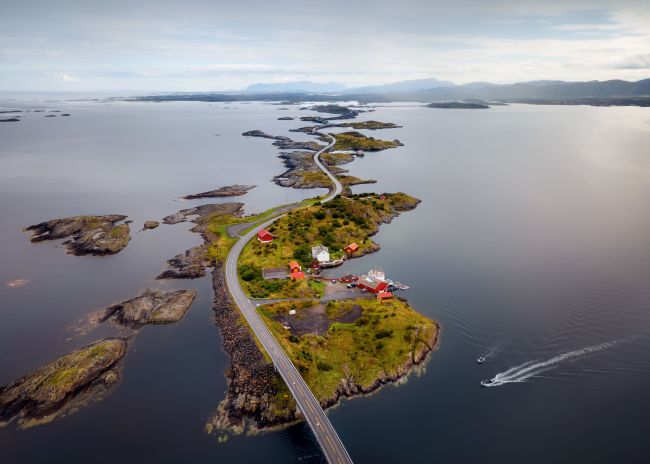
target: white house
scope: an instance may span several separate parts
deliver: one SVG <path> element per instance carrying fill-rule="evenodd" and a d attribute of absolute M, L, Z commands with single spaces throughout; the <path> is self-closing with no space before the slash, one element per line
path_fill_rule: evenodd
<path fill-rule="evenodd" d="M 328 248 L 322 245 L 318 245 L 313 247 L 312 248 L 312 255 L 313 259 L 316 259 L 319 263 L 330 262 L 330 256 Z"/>

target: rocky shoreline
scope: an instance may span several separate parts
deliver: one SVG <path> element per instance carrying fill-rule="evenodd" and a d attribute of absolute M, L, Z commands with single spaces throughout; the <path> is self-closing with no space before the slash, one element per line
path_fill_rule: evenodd
<path fill-rule="evenodd" d="M 238 433 L 277 426 L 296 421 L 295 408 L 291 410 L 279 411 L 274 407 L 273 398 L 286 387 L 270 362 L 268 362 L 256 344 L 251 333 L 231 299 L 226 286 L 222 266 L 217 266 L 212 272 L 214 295 L 214 319 L 223 339 L 223 348 L 230 358 L 231 364 L 226 373 L 228 383 L 226 395 L 206 424 L 206 430 L 210 433 L 229 432 Z"/>

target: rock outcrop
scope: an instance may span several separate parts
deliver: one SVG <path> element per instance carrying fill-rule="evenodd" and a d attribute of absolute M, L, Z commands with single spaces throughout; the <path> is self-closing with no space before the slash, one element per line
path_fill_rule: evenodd
<path fill-rule="evenodd" d="M 148 220 L 147 222 L 146 220 L 143 226 L 143 229 L 154 229 L 158 227 L 160 222 L 152 220 Z"/>
<path fill-rule="evenodd" d="M 173 290 L 171 291 L 146 291 L 140 296 L 107 307 L 100 322 L 108 320 L 129 328 L 136 329 L 148 324 L 166 324 L 179 321 L 186 313 L 193 303 L 197 295 L 196 290 Z"/>
<path fill-rule="evenodd" d="M 190 279 L 199 278 L 205 276 L 205 272 L 206 268 L 211 267 L 213 262 L 209 254 L 209 248 L 207 244 L 202 244 L 175 256 L 167 261 L 170 268 L 159 275 L 155 279 Z"/>
<path fill-rule="evenodd" d="M 211 198 L 225 197 L 236 196 L 240 196 L 246 194 L 250 190 L 256 187 L 255 185 L 246 185 L 234 184 L 236 185 L 226 186 L 222 187 L 215 190 L 195 194 L 187 195 L 180 198 L 188 200 L 194 199 Z"/>
<path fill-rule="evenodd" d="M 202 205 L 194 208 L 185 209 L 163 218 L 163 223 L 168 224 L 174 224 L 187 221 L 190 217 L 204 217 L 212 215 L 240 215 L 242 210 L 244 203 L 230 202 L 229 203 L 213 204 Z"/>
<path fill-rule="evenodd" d="M 51 220 L 27 227 L 26 231 L 32 232 L 31 241 L 36 242 L 72 237 L 64 243 L 70 254 L 79 255 L 107 255 L 117 253 L 126 247 L 131 238 L 128 224 L 115 224 L 127 218 L 123 215 L 105 215 L 101 216 L 77 216 Z"/>
<path fill-rule="evenodd" d="M 98 399 L 99 394 L 119 379 L 119 373 L 114 369 L 117 363 L 125 355 L 127 345 L 125 339 L 109 338 L 100 341 L 61 357 L 8 385 L 0 387 L 0 427 L 17 417 L 19 427 L 27 427 L 51 421 L 60 416 L 73 411 L 90 400 Z"/>

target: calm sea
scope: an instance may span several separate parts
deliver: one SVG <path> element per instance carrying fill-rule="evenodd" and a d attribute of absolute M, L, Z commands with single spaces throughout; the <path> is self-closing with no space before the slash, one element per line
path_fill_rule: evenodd
<path fill-rule="evenodd" d="M 352 175 L 377 179 L 377 185 L 355 187 L 355 191 L 405 191 L 423 200 L 419 207 L 384 226 L 376 237 L 382 251 L 351 262 L 337 272 L 361 272 L 380 265 L 389 277 L 412 286 L 405 294 L 416 309 L 442 324 L 441 344 L 421 374 L 369 397 L 345 402 L 328 414 L 355 462 L 531 462 L 647 462 L 646 421 L 650 413 L 650 221 L 650 111 L 643 109 L 511 105 L 484 110 L 443 110 L 396 104 L 377 108 L 359 118 L 396 122 L 404 128 L 365 133 L 376 137 L 400 139 L 406 146 L 368 155 L 348 166 Z M 287 132 L 301 121 L 277 121 L 277 117 L 307 115 L 307 111 L 262 103 L 156 103 L 24 100 L 6 101 L 1 106 L 64 111 L 72 116 L 45 118 L 45 113 L 27 112 L 20 123 L 0 123 L 0 385 L 9 382 L 54 358 L 106 334 L 106 329 L 75 339 L 68 328 L 88 312 L 136 295 L 144 288 L 198 288 L 200 297 L 180 324 L 144 328 L 130 346 L 120 386 L 107 398 L 53 424 L 18 432 L 13 424 L 0 431 L 1 462 L 281 462 L 320 463 L 323 457 L 304 424 L 280 432 L 232 437 L 222 445 L 203 431 L 204 424 L 225 393 L 227 360 L 211 316 L 210 280 L 155 282 L 169 257 L 201 242 L 186 223 L 138 233 L 142 223 L 206 201 L 179 202 L 177 197 L 236 183 L 259 185 L 240 200 L 249 214 L 324 192 L 279 188 L 270 179 L 285 170 L 269 140 L 241 137 L 243 131 L 255 129 L 308 141 L 307 135 Z M 131 244 L 118 255 L 100 258 L 68 256 L 58 242 L 31 244 L 20 228 L 51 218 L 73 215 L 121 213 L 133 220 Z M 5 282 L 20 278 L 30 280 L 23 288 L 8 288 Z M 480 380 L 493 378 L 498 386 L 481 389 Z"/>

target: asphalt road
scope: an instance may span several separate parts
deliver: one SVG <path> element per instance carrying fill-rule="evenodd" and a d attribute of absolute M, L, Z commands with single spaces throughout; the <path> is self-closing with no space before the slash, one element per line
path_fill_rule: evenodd
<path fill-rule="evenodd" d="M 266 228 L 282 216 L 281 215 L 267 221 L 252 230 L 238 240 L 229 252 L 225 266 L 225 273 L 226 283 L 233 299 L 262 345 L 271 358 L 277 371 L 283 379 L 294 397 L 299 408 L 315 436 L 329 464 L 338 464 L 353 463 L 348 453 L 335 430 L 316 399 L 294 365 L 289 359 L 255 310 L 255 304 L 246 296 L 241 288 L 237 272 L 237 265 L 238 259 L 245 245 L 254 238 L 260 229 Z M 342 185 L 326 167 L 321 163 L 319 156 L 326 150 L 333 146 L 336 141 L 334 137 L 327 135 L 333 140 L 328 146 L 322 149 L 314 155 L 314 160 L 319 167 L 331 179 L 335 186 L 334 192 L 321 201 L 324 203 L 330 201 L 342 192 Z"/>

